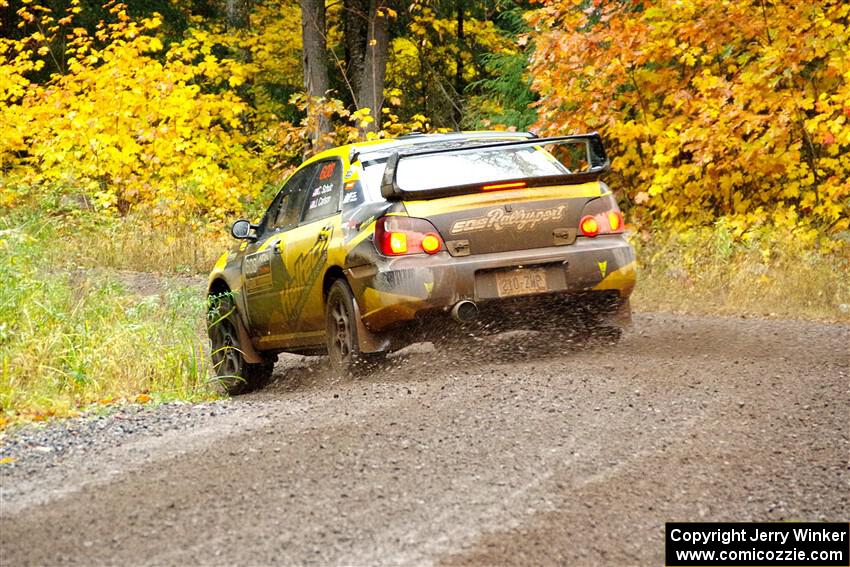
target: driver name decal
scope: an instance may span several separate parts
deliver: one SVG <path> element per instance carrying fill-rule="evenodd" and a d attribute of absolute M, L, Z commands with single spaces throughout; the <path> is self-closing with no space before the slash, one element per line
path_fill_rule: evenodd
<path fill-rule="evenodd" d="M 502 208 L 492 209 L 484 216 L 460 220 L 454 223 L 451 228 L 451 234 L 458 234 L 483 230 L 490 230 L 501 231 L 507 229 L 512 229 L 520 231 L 530 230 L 542 222 L 560 221 L 565 217 L 567 208 L 565 204 L 546 209 L 538 209 L 534 210 L 518 209 L 508 213 Z"/>

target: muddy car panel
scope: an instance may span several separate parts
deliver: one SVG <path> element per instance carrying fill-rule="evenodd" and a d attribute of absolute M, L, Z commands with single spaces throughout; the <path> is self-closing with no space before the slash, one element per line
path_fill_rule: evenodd
<path fill-rule="evenodd" d="M 451 197 L 433 200 L 404 202 L 409 216 L 429 219 L 433 223 L 443 237 L 451 254 L 456 256 L 460 245 L 463 255 L 471 255 L 518 250 L 542 248 L 558 244 L 572 244 L 568 237 L 578 225 L 579 219 L 587 202 L 602 195 L 602 190 L 599 183 L 589 183 L 584 185 L 535 188 Z"/>
<path fill-rule="evenodd" d="M 368 328 L 377 332 L 403 321 L 409 321 L 428 310 L 445 310 L 464 300 L 479 302 L 499 301 L 497 274 L 520 270 L 545 272 L 546 293 L 576 293 L 597 290 L 615 290 L 625 300 L 634 288 L 636 270 L 634 251 L 622 237 L 598 237 L 594 239 L 581 238 L 571 245 L 545 247 L 519 253 L 511 251 L 453 257 L 448 251 L 427 257 L 405 257 L 377 260 L 373 263 L 350 269 L 346 272 L 356 296 L 360 299 L 362 316 Z"/>
<path fill-rule="evenodd" d="M 394 344 L 382 335 L 426 314 L 447 314 L 461 301 L 496 304 L 513 296 L 509 288 L 514 278 L 527 278 L 524 293 L 552 296 L 608 290 L 625 301 L 635 284 L 635 257 L 623 234 L 600 235 L 590 239 L 579 234 L 581 217 L 617 208 L 610 189 L 600 180 L 421 199 L 385 200 L 363 166 L 406 148 L 436 147 L 449 149 L 484 140 L 527 140 L 530 135 L 478 133 L 471 135 L 427 136 L 333 148 L 305 162 L 285 184 L 256 229 L 256 238 L 241 242 L 218 260 L 210 277 L 210 292 L 233 291 L 243 331 L 257 351 L 312 351 L 325 342 L 325 293 L 334 278 L 345 277 L 354 293 L 361 351 L 385 350 Z M 379 252 L 375 242 L 376 221 L 387 216 L 422 218 L 432 223 L 445 245 L 438 253 L 392 257 Z M 288 206 L 301 213 L 288 218 L 280 213 Z"/>

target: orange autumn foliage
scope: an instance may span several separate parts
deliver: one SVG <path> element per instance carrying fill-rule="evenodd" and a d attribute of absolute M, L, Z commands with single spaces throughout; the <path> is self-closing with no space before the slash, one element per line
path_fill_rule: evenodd
<path fill-rule="evenodd" d="M 538 127 L 546 134 L 599 130 L 608 141 L 615 171 L 636 219 L 708 223 L 720 215 L 729 217 L 739 232 L 765 221 L 796 228 L 806 233 L 847 231 L 850 218 L 850 4 L 837 0 L 798 2 L 791 0 L 728 2 L 709 0 L 543 0 L 543 6 L 529 15 L 536 50 L 531 66 L 535 89 L 540 93 Z"/>

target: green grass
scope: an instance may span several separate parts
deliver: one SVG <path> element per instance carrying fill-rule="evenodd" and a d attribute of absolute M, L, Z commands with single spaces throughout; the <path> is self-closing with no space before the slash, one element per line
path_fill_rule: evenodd
<path fill-rule="evenodd" d="M 207 274 L 217 259 L 233 241 L 225 232 L 225 226 L 195 228 L 179 225 L 155 225 L 145 219 L 132 217 L 121 219 L 85 214 L 81 216 L 69 216 L 50 219 L 49 228 L 57 238 L 53 243 L 54 255 L 61 255 L 61 262 L 79 266 L 174 274 Z"/>
<path fill-rule="evenodd" d="M 85 231 L 103 235 L 103 228 L 86 226 L 76 233 L 66 221 L 30 219 L 13 227 L 0 226 L 0 337 L 0 426 L 6 422 L 70 415 L 93 404 L 123 401 L 209 398 L 216 395 L 209 383 L 210 370 L 205 345 L 205 300 L 202 287 L 163 280 L 161 288 L 149 295 L 141 295 L 128 288 L 114 270 L 89 270 L 93 265 L 129 269 L 183 270 L 197 262 L 200 270 L 200 257 L 182 248 L 186 263 L 177 262 L 177 251 L 157 252 L 156 248 L 164 245 L 164 239 L 149 240 L 152 232 L 124 234 L 110 243 Z M 137 239 L 150 250 L 144 264 L 142 255 L 120 258 L 120 249 L 134 249 L 127 244 Z M 165 254 L 170 261 L 158 264 Z"/>

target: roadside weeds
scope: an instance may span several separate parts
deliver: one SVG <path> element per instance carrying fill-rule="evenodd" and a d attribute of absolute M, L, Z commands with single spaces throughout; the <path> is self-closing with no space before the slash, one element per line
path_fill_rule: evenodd
<path fill-rule="evenodd" d="M 131 403 L 154 404 L 177 400 L 198 401 L 220 397 L 211 385 L 205 326 L 204 275 L 227 243 L 223 237 L 190 230 L 164 230 L 137 219 L 89 219 L 70 216 L 35 220 L 24 218 L 0 225 L 0 275 L 6 284 L 0 288 L 0 430 L 13 424 L 76 416 Z M 688 231 L 678 234 L 640 233 L 634 238 L 640 266 L 639 279 L 632 301 L 634 310 L 850 322 L 850 246 L 838 241 L 831 247 L 803 244 L 791 234 L 766 232 L 747 239 L 738 238 L 722 224 L 709 229 Z"/>

